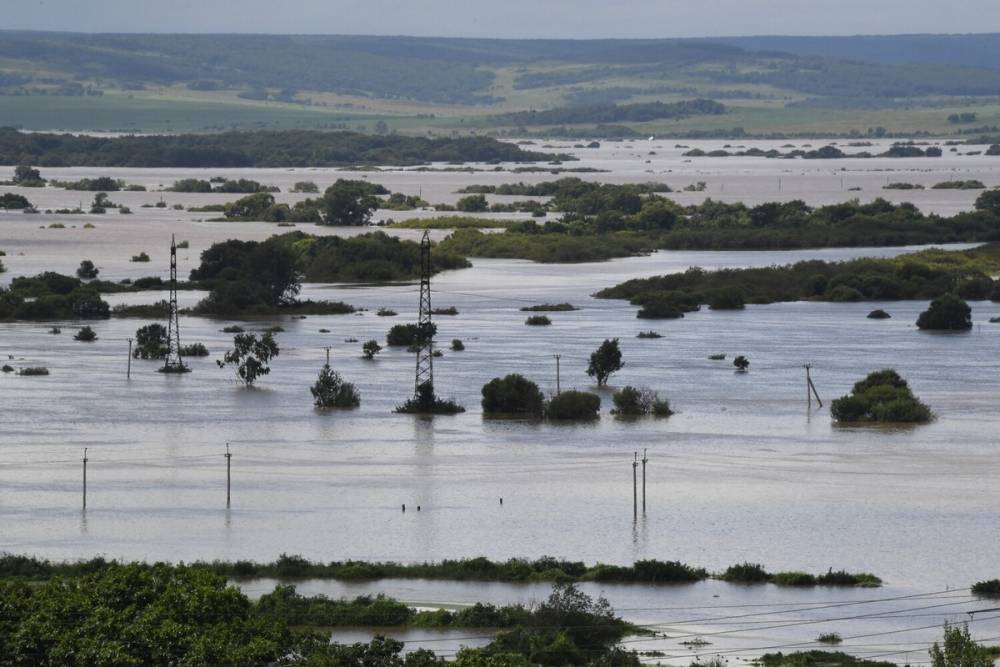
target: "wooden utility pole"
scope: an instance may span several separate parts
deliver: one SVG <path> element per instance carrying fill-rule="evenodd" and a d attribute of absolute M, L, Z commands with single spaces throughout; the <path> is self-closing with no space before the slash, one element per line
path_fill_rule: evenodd
<path fill-rule="evenodd" d="M 811 410 L 811 405 L 812 397 L 815 396 L 817 402 L 820 407 L 824 406 L 811 379 L 811 375 L 810 373 L 812 365 L 810 364 L 803 364 L 806 371 L 807 404 L 809 409 Z"/>
<path fill-rule="evenodd" d="M 128 337 L 129 350 L 128 354 L 127 375 L 127 379 L 130 379 L 130 373 L 132 353 L 132 347 L 133 339 Z"/>
<path fill-rule="evenodd" d="M 229 509 L 231 502 L 231 455 L 228 441 L 226 444 L 226 452 L 225 454 L 227 470 L 227 484 L 226 505 Z"/>
<path fill-rule="evenodd" d="M 84 456 L 82 460 L 83 466 L 83 510 L 86 510 L 87 502 L 87 464 L 88 460 L 87 454 L 88 448 L 84 448 Z"/>
<path fill-rule="evenodd" d="M 646 510 L 646 465 L 648 460 L 647 457 L 647 451 L 644 447 L 644 456 L 642 460 L 642 467 L 643 471 L 642 480 L 642 508 L 645 516 Z"/>
<path fill-rule="evenodd" d="M 633 509 L 634 519 L 636 519 L 638 514 L 637 509 L 638 506 L 637 501 L 637 469 L 638 465 L 637 452 L 634 452 L 634 460 L 632 465 L 633 469 Z"/>
<path fill-rule="evenodd" d="M 326 366 L 329 366 L 330 362 L 330 346 L 325 347 L 326 357 Z"/>
<path fill-rule="evenodd" d="M 561 388 L 560 385 L 560 362 L 561 354 L 556 354 L 554 355 L 556 362 L 556 380 L 557 384 L 556 395 L 560 395 Z"/>

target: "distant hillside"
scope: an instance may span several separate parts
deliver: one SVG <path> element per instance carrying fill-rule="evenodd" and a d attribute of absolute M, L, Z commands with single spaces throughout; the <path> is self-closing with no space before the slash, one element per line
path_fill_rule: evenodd
<path fill-rule="evenodd" d="M 1000 68 L 1000 33 L 989 34 L 857 36 L 831 37 L 761 36 L 712 39 L 712 43 L 722 43 L 751 51 L 775 51 L 803 56 L 856 60 L 884 64 L 933 64 L 995 69 Z"/>

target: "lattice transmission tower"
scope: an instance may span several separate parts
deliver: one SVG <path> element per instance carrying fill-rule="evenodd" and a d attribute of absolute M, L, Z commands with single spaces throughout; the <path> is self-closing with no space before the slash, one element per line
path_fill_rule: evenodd
<path fill-rule="evenodd" d="M 418 334 L 414 394 L 419 399 L 421 386 L 429 383 L 433 388 L 433 326 L 431 318 L 431 298 L 430 287 L 431 265 L 431 245 L 429 233 L 426 229 L 421 241 L 420 251 L 421 255 L 421 277 L 418 328 Z"/>
<path fill-rule="evenodd" d="M 164 365 L 159 371 L 165 373 L 185 373 L 191 370 L 182 362 L 179 329 L 179 323 L 177 299 L 177 265 L 175 237 L 172 235 L 170 258 L 169 307 L 169 320 L 167 330 L 167 351 Z"/>

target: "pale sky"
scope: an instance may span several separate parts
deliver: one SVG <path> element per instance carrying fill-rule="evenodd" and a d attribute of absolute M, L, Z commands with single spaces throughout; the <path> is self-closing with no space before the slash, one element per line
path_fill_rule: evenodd
<path fill-rule="evenodd" d="M 1000 0 L 669 0 L 388 0 L 98 0 L 0 0 L 3 28 L 95 32 L 245 32 L 403 35 L 464 37 L 543 38 L 573 38 L 688 37 L 748 35 L 815 35 L 1000 32 Z"/>

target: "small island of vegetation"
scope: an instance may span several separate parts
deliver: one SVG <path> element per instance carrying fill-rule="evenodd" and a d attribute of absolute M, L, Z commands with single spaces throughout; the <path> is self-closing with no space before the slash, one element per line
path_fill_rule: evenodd
<path fill-rule="evenodd" d="M 870 374 L 864 379 L 855 384 L 850 394 L 834 400 L 831 405 L 831 415 L 836 422 L 851 424 L 880 423 L 886 424 L 925 423 L 933 420 L 933 412 L 913 394 L 906 381 L 894 369 L 885 369 Z"/>

